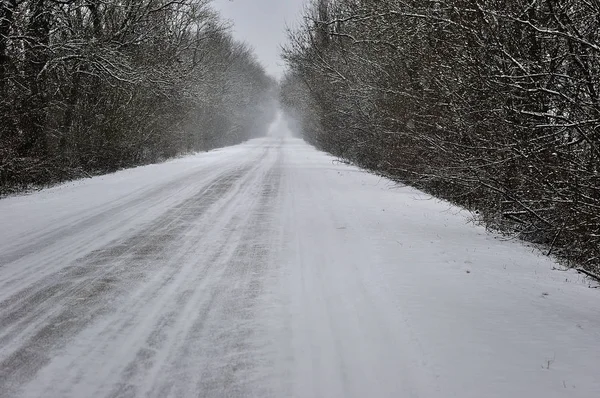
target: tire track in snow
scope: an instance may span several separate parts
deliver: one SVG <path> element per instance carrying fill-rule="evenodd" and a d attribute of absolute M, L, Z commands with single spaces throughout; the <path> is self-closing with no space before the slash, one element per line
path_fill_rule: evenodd
<path fill-rule="evenodd" d="M 178 297 L 178 310 L 167 314 L 163 322 L 165 330 L 156 329 L 152 336 L 163 334 L 165 338 L 152 338 L 130 363 L 122 374 L 122 379 L 109 396 L 118 397 L 130 395 L 158 397 L 175 396 L 268 396 L 263 393 L 254 395 L 248 379 L 256 360 L 260 355 L 260 347 L 254 347 L 252 333 L 257 327 L 254 317 L 253 309 L 261 292 L 261 283 L 270 265 L 268 248 L 264 244 L 264 237 L 271 234 L 272 206 L 277 199 L 279 182 L 279 161 L 269 171 L 251 184 L 253 188 L 237 197 L 244 203 L 236 202 L 236 215 L 228 220 L 227 225 L 221 233 L 229 236 L 198 273 L 188 278 L 188 286 Z"/>
<path fill-rule="evenodd" d="M 170 193 L 180 188 L 182 184 L 188 183 L 191 176 L 187 175 L 176 179 L 158 187 L 137 190 L 130 194 L 124 198 L 121 197 L 106 203 L 103 210 L 96 211 L 92 214 L 84 214 L 73 217 L 71 222 L 66 225 L 61 225 L 57 227 L 28 236 L 34 242 L 31 241 L 5 251 L 0 257 L 0 266 L 16 261 L 32 253 L 38 253 L 52 245 L 58 240 L 66 240 L 76 236 L 86 229 L 97 224 L 107 218 L 111 218 L 123 216 L 123 213 L 130 212 L 132 208 L 139 207 L 146 207 L 149 203 L 154 201 L 161 196 L 165 194 Z"/>
<path fill-rule="evenodd" d="M 249 166 L 223 173 L 193 196 L 170 210 L 139 233 L 121 242 L 116 242 L 81 259 L 74 265 L 67 267 L 26 290 L 18 292 L 0 303 L 0 344 L 19 347 L 7 356 L 0 356 L 0 390 L 6 392 L 11 391 L 14 384 L 22 384 L 35 375 L 38 370 L 48 364 L 52 352 L 63 347 L 70 338 L 102 316 L 113 312 L 119 296 L 125 295 L 133 286 L 148 281 L 148 266 L 160 264 L 161 253 L 171 250 L 170 246 L 177 245 L 177 239 L 194 226 L 194 222 L 225 195 L 237 182 L 250 173 L 253 167 Z"/>
<path fill-rule="evenodd" d="M 249 157 L 240 161 L 225 163 L 221 161 L 201 167 L 195 166 L 190 171 L 184 170 L 180 178 L 177 174 L 172 181 L 158 183 L 156 187 L 134 189 L 129 193 L 73 216 L 66 216 L 48 227 L 42 228 L 41 232 L 33 231 L 24 239 L 14 238 L 15 244 L 11 244 L 9 239 L 0 251 L 0 302 L 13 292 L 36 283 L 90 252 L 90 248 L 99 249 L 113 243 L 114 236 L 131 234 L 131 228 L 140 228 L 161 216 L 165 209 L 174 207 L 229 171 L 233 167 L 254 164 L 266 156 L 268 148 L 260 147 L 248 152 Z M 86 222 L 93 217 L 94 222 Z"/>

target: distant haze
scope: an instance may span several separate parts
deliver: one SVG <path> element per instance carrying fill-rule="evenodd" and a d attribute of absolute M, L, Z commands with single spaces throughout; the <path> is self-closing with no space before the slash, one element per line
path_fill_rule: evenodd
<path fill-rule="evenodd" d="M 282 75 L 285 68 L 280 58 L 280 46 L 286 42 L 286 26 L 293 26 L 300 17 L 303 6 L 307 0 L 215 0 L 213 4 L 223 17 L 229 20 L 234 24 L 233 33 L 236 38 L 247 43 L 254 48 L 257 57 L 268 73 L 279 79 Z"/>
<path fill-rule="evenodd" d="M 267 132 L 267 137 L 281 138 L 292 137 L 293 134 L 288 125 L 290 121 L 287 121 L 283 112 L 279 111 L 273 121 L 270 125 Z"/>

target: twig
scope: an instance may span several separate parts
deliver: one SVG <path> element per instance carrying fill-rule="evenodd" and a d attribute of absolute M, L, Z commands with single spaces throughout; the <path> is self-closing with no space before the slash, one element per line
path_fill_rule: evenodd
<path fill-rule="evenodd" d="M 580 273 L 582 273 L 593 279 L 594 279 L 599 282 L 600 282 L 600 276 L 584 269 L 582 268 L 576 268 L 576 271 Z"/>

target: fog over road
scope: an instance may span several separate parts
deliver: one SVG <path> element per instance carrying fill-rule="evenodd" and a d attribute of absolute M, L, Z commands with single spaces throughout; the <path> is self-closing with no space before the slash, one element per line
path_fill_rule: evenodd
<path fill-rule="evenodd" d="M 519 243 L 496 238 L 466 221 L 469 215 L 414 190 L 339 163 L 296 138 L 273 135 L 237 146 L 59 186 L 29 195 L 0 199 L 0 397 L 561 397 L 591 397 L 600 395 L 600 295 L 577 273 L 552 270 L 553 262 Z"/>

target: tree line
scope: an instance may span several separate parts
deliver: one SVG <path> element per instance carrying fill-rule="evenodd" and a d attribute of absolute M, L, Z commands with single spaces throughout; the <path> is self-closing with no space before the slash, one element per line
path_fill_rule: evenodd
<path fill-rule="evenodd" d="M 557 254 L 589 271 L 600 273 L 600 2 L 594 0 L 445 0 L 435 1 L 401 0 L 314 0 L 305 13 L 302 24 L 290 33 L 283 54 L 290 70 L 281 84 L 281 100 L 288 114 L 295 118 L 297 127 L 311 143 L 342 158 L 410 184 L 436 196 L 476 211 L 487 226 L 511 233 L 523 239 L 544 245 L 548 253 Z"/>
<path fill-rule="evenodd" d="M 273 113 L 276 84 L 266 73 L 247 46 L 232 39 L 227 24 L 210 8 L 210 0 L 2 0 L 0 4 L 0 194 L 35 185 L 43 185 L 76 177 L 112 171 L 124 167 L 154 162 L 184 152 L 202 150 L 240 142 L 263 132 Z"/>

